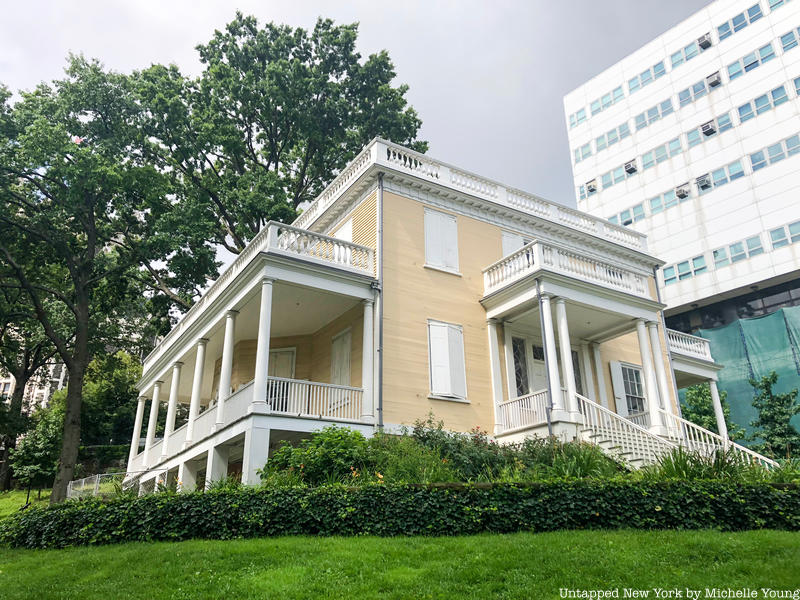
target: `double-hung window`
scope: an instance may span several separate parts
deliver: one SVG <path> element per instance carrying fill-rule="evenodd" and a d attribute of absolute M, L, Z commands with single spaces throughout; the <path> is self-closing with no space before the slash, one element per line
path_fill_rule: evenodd
<path fill-rule="evenodd" d="M 456 216 L 425 208 L 424 220 L 425 238 L 425 258 L 427 266 L 457 273 L 459 269 L 458 252 L 457 220 Z"/>
<path fill-rule="evenodd" d="M 462 326 L 433 320 L 429 320 L 428 325 L 430 377 L 430 386 L 431 396 L 446 399 L 466 400 L 467 396 L 465 359 L 463 333 Z"/>

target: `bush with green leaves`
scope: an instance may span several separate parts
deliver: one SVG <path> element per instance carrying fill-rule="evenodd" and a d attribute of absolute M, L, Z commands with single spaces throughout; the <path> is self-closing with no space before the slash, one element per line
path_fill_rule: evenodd
<path fill-rule="evenodd" d="M 374 485 L 355 487 L 332 485 L 318 487 L 221 489 L 210 493 L 162 493 L 133 498 L 73 501 L 50 507 L 30 509 L 0 521 L 0 544 L 16 547 L 45 548 L 138 541 L 175 541 L 195 538 L 216 539 L 296 535 L 372 535 L 383 536 L 416 535 L 463 535 L 573 529 L 702 529 L 739 530 L 763 528 L 800 531 L 800 488 L 796 485 L 750 484 L 722 481 L 666 481 L 580 480 L 543 483 L 486 484 Z"/>

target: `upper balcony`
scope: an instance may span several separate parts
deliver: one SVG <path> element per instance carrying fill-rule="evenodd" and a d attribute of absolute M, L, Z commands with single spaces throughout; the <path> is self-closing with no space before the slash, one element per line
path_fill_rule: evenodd
<path fill-rule="evenodd" d="M 669 347 L 671 352 L 697 359 L 713 362 L 714 360 L 711 354 L 709 341 L 707 339 L 687 334 L 675 330 L 667 329 L 667 335 Z"/>
<path fill-rule="evenodd" d="M 219 298 L 228 285 L 236 279 L 256 256 L 264 253 L 274 256 L 282 256 L 347 272 L 373 277 L 375 272 L 375 264 L 374 251 L 369 248 L 277 222 L 270 222 L 253 239 L 166 336 L 162 338 L 144 360 L 144 370 L 147 371 L 181 335 L 191 327 L 205 311 L 210 306 Z"/>
<path fill-rule="evenodd" d="M 401 173 L 426 181 L 439 187 L 453 190 L 522 212 L 641 252 L 647 252 L 645 235 L 625 227 L 613 224 L 603 219 L 549 201 L 437 160 L 384 140 L 376 138 L 362 151 L 293 223 L 296 227 L 310 228 L 360 180 L 368 173 L 380 170 Z"/>
<path fill-rule="evenodd" d="M 595 258 L 588 253 L 581 253 L 552 244 L 536 240 L 484 269 L 484 294 L 488 295 L 508 286 L 525 277 L 541 271 L 556 273 L 650 300 L 651 298 L 647 278 L 641 274 L 616 264 L 612 264 Z"/>

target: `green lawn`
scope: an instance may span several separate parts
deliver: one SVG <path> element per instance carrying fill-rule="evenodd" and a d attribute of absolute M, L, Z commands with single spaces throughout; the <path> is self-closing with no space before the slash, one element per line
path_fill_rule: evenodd
<path fill-rule="evenodd" d="M 732 588 L 768 586 L 774 589 L 796 589 L 800 584 L 800 533 L 757 531 L 738 533 L 713 532 L 574 531 L 539 534 L 486 535 L 448 538 L 288 538 L 166 543 L 144 543 L 44 551 L 0 549 L 0 594 L 4 600 L 33 598 L 188 598 L 282 598 L 559 598 L 559 588 L 621 588 L 627 587 Z"/>
<path fill-rule="evenodd" d="M 0 492 L 0 519 L 5 517 L 18 511 L 21 507 L 25 505 L 27 495 L 27 491 L 22 490 L 11 490 L 13 491 Z M 41 500 L 37 500 L 38 490 L 32 490 L 30 496 L 33 503 L 43 505 L 47 504 L 50 494 L 49 490 L 42 492 Z"/>

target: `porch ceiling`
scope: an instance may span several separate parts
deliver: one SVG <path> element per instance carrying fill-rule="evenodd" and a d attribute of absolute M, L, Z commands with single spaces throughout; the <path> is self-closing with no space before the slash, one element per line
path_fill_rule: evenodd
<path fill-rule="evenodd" d="M 580 304 L 567 300 L 565 304 L 570 338 L 573 343 L 583 340 L 592 341 L 600 341 L 621 335 L 635 328 L 635 321 L 631 316 L 604 310 L 596 307 Z M 521 329 L 531 332 L 541 333 L 538 303 L 534 301 L 527 311 L 505 320 L 510 324 Z M 557 331 L 555 313 L 555 303 L 551 301 L 554 331 Z"/>

